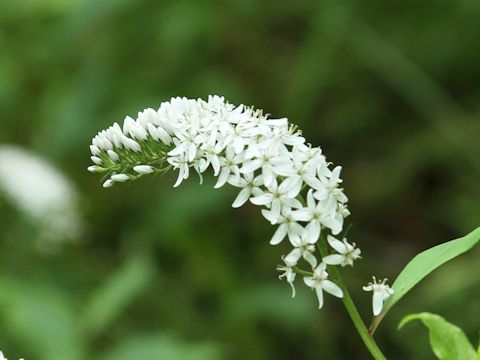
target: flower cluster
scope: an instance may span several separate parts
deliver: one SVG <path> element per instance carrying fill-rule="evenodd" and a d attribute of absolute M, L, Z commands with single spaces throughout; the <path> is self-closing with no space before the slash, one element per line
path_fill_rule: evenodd
<path fill-rule="evenodd" d="M 118 182 L 130 181 L 147 174 L 163 173 L 173 168 L 178 172 L 175 188 L 188 178 L 192 169 L 201 176 L 210 167 L 217 178 L 215 189 L 227 184 L 241 189 L 231 206 L 237 208 L 249 201 L 263 208 L 261 212 L 269 222 L 277 227 L 270 241 L 271 245 L 277 245 L 287 238 L 293 249 L 282 258 L 286 265 L 278 268 L 284 272 L 280 277 L 285 277 L 292 287 L 296 274 L 302 273 L 306 285 L 316 290 L 321 307 L 323 302 L 322 289 L 338 297 L 342 296 L 341 289 L 327 278 L 326 265 L 351 265 L 361 252 L 345 240 L 341 241 L 329 236 L 328 241 L 334 254 L 321 253 L 319 262 L 316 247 L 321 233 L 337 235 L 342 231 L 344 218 L 348 216 L 347 199 L 341 187 L 340 167 L 331 168 L 320 148 L 311 146 L 294 126 L 290 125 L 286 118 L 271 119 L 260 111 L 243 105 L 235 106 L 225 101 L 223 97 L 210 96 L 207 101 L 182 98 L 175 98 L 161 104 L 158 110 L 147 109 L 139 113 L 137 119 L 126 117 L 122 127 L 117 123 L 96 135 L 90 146 L 93 164 L 88 171 L 105 173 L 107 177 L 103 187 L 109 187 Z M 300 270 L 298 264 L 303 259 L 310 265 L 312 271 Z"/>

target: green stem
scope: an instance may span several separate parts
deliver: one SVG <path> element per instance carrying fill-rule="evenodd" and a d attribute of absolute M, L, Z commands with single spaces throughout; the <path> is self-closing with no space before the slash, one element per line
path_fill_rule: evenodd
<path fill-rule="evenodd" d="M 334 266 L 327 266 L 331 277 L 335 282 L 343 290 L 343 296 L 342 300 L 347 311 L 354 324 L 355 327 L 367 348 L 375 360 L 386 360 L 386 358 L 381 351 L 373 338 L 370 334 L 355 305 L 345 285 L 338 269 Z M 326 242 L 324 238 L 321 238 L 318 244 L 319 249 L 322 256 L 326 256 L 328 254 Z"/>
<path fill-rule="evenodd" d="M 338 269 L 333 268 L 329 270 L 332 276 L 335 281 L 342 289 L 344 293 L 343 299 L 342 299 L 347 311 L 351 318 L 357 330 L 361 337 L 374 359 L 380 360 L 384 360 L 386 359 L 376 343 L 373 337 L 370 335 L 366 326 L 359 314 L 353 301 L 339 273 Z"/>

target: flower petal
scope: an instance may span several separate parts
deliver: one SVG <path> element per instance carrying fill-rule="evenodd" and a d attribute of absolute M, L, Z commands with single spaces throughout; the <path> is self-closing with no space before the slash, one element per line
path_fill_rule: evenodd
<path fill-rule="evenodd" d="M 284 238 L 287 234 L 288 228 L 287 224 L 281 224 L 277 229 L 274 234 L 270 242 L 271 245 L 276 245 L 280 243 Z"/>
<path fill-rule="evenodd" d="M 339 286 L 338 286 L 333 282 L 329 280 L 323 280 L 321 284 L 323 289 L 327 292 L 339 298 L 342 298 L 343 296 L 343 292 Z"/>
<path fill-rule="evenodd" d="M 221 170 L 219 177 L 218 175 L 218 180 L 214 187 L 216 189 L 221 187 L 227 182 L 230 172 L 229 168 L 225 167 Z"/>
<path fill-rule="evenodd" d="M 305 231 L 302 235 L 306 243 L 310 244 L 314 244 L 318 241 L 320 234 L 320 225 L 318 221 L 312 221 L 305 227 Z"/>
<path fill-rule="evenodd" d="M 304 277 L 303 279 L 305 284 L 309 287 L 313 288 L 317 285 L 317 281 L 312 277 Z"/>
<path fill-rule="evenodd" d="M 346 258 L 342 255 L 338 254 L 334 254 L 330 255 L 323 257 L 322 261 L 327 264 L 330 265 L 339 265 L 343 263 L 345 259 Z"/>
<path fill-rule="evenodd" d="M 289 263 L 296 264 L 298 261 L 302 256 L 302 250 L 298 248 L 294 248 L 285 258 L 285 261 Z"/>
<path fill-rule="evenodd" d="M 310 264 L 312 268 L 315 268 L 317 264 L 317 260 L 316 258 L 311 252 L 307 251 L 303 251 L 303 258 Z"/>
<path fill-rule="evenodd" d="M 232 208 L 236 208 L 240 207 L 248 201 L 250 194 L 250 190 L 247 188 L 243 188 L 239 193 L 232 204 Z"/>
<path fill-rule="evenodd" d="M 341 254 L 345 254 L 347 252 L 347 248 L 345 244 L 341 241 L 330 235 L 328 235 L 327 238 L 329 245 L 339 253 Z"/>
<path fill-rule="evenodd" d="M 301 209 L 292 211 L 292 218 L 297 221 L 302 221 L 306 222 L 311 220 L 312 219 L 312 215 L 311 211 L 307 208 L 303 208 Z"/>
<path fill-rule="evenodd" d="M 381 312 L 383 307 L 383 303 L 384 299 L 381 293 L 374 291 L 372 301 L 373 312 L 374 316 L 378 316 Z"/>
<path fill-rule="evenodd" d="M 317 297 L 319 302 L 319 307 L 317 308 L 321 309 L 323 306 L 323 291 L 321 286 L 316 286 L 315 289 Z"/>
<path fill-rule="evenodd" d="M 264 193 L 261 195 L 259 195 L 252 198 L 250 200 L 253 204 L 258 205 L 270 205 L 273 199 L 273 195 L 269 193 Z"/>

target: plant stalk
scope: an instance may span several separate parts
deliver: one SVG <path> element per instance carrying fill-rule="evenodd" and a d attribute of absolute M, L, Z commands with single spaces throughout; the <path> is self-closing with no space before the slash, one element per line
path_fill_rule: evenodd
<path fill-rule="evenodd" d="M 383 354 L 373 338 L 370 334 L 355 305 L 342 278 L 338 269 L 334 266 L 328 266 L 328 270 L 332 278 L 335 282 L 343 291 L 343 297 L 342 299 L 345 307 L 356 329 L 370 353 L 375 360 L 386 360 L 386 358 Z M 322 256 L 326 256 L 328 253 L 325 239 L 323 238 L 317 243 Z"/>

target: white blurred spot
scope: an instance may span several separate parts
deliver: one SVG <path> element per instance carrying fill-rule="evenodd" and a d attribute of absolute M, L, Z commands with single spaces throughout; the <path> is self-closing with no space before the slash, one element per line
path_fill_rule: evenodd
<path fill-rule="evenodd" d="M 10 202 L 40 226 L 40 241 L 39 245 L 42 249 L 47 250 L 57 243 L 66 240 L 75 240 L 80 236 L 82 228 L 78 208 L 78 195 L 70 181 L 54 167 L 40 157 L 17 146 L 5 145 L 0 145 L 0 196 L 5 195 Z"/>

